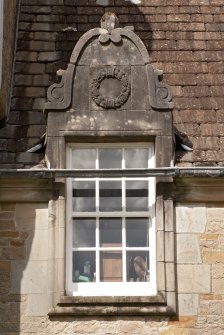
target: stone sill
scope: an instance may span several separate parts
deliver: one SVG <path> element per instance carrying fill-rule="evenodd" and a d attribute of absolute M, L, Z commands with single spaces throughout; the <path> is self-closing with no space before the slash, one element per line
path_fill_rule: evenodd
<path fill-rule="evenodd" d="M 166 305 L 166 303 L 163 297 L 159 295 L 149 297 L 62 297 L 60 303 L 54 308 L 49 312 L 49 317 L 66 316 L 172 316 L 175 314 L 172 308 Z"/>

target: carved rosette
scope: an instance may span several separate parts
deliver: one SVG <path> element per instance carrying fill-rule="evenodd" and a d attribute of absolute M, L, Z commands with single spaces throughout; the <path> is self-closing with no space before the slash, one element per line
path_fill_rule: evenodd
<path fill-rule="evenodd" d="M 94 77 L 90 84 L 90 88 L 91 94 L 93 100 L 97 105 L 106 109 L 116 109 L 121 107 L 128 99 L 131 91 L 129 79 L 127 75 L 120 69 L 115 67 L 110 67 L 112 68 L 106 68 L 100 71 L 98 75 Z M 100 92 L 100 88 L 101 84 L 105 79 L 109 79 L 110 78 L 120 81 L 122 85 L 121 92 L 116 98 L 112 98 L 105 96 L 103 96 Z"/>

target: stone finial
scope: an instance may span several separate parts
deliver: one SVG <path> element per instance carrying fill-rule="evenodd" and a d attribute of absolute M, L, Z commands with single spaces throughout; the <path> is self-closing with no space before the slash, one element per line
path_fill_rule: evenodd
<path fill-rule="evenodd" d="M 116 15 L 112 12 L 107 12 L 102 16 L 101 21 L 101 28 L 102 28 L 106 29 L 110 34 L 112 30 L 113 30 L 119 26 L 119 21 Z"/>

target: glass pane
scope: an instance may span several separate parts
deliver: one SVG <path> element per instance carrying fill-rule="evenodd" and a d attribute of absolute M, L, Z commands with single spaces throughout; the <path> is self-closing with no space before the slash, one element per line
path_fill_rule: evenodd
<path fill-rule="evenodd" d="M 149 219 L 141 218 L 133 218 L 129 219 L 126 219 L 126 239 L 127 247 L 148 247 L 149 245 Z"/>
<path fill-rule="evenodd" d="M 100 181 L 99 185 L 100 203 L 100 211 L 121 211 L 122 209 L 122 198 L 121 181 Z"/>
<path fill-rule="evenodd" d="M 86 211 L 86 212 L 95 211 L 95 181 L 90 181 L 86 180 L 88 181 L 73 181 L 73 211 L 81 212 Z"/>
<path fill-rule="evenodd" d="M 105 219 L 100 219 L 100 246 L 103 247 L 118 247 L 122 246 L 122 220 L 118 218 L 110 219 L 112 218 L 109 218 Z"/>
<path fill-rule="evenodd" d="M 73 222 L 73 248 L 84 247 L 95 247 L 95 232 L 96 224 L 95 219 L 74 219 Z"/>
<path fill-rule="evenodd" d="M 73 275 L 72 273 L 73 278 L 73 282 L 91 282 L 95 281 L 96 266 L 95 257 L 95 252 L 93 251 L 74 251 L 73 254 Z"/>
<path fill-rule="evenodd" d="M 149 152 L 148 148 L 131 148 L 129 149 L 125 149 L 124 155 L 125 159 L 125 167 L 128 168 L 147 168 L 148 166 L 148 152 Z"/>
<path fill-rule="evenodd" d="M 99 149 L 99 168 L 102 169 L 106 169 L 121 168 L 122 166 L 122 149 Z"/>
<path fill-rule="evenodd" d="M 97 155 L 96 153 L 96 149 L 73 149 L 72 152 L 72 168 L 75 169 L 95 169 L 96 165 L 96 159 Z"/>
<path fill-rule="evenodd" d="M 102 251 L 100 254 L 100 281 L 105 282 L 122 282 L 122 253 L 119 251 Z"/>
<path fill-rule="evenodd" d="M 147 211 L 148 209 L 148 181 L 126 181 L 126 210 L 129 211 Z"/>
<path fill-rule="evenodd" d="M 145 251 L 128 251 L 127 254 L 127 281 L 130 282 L 143 282 L 150 281 L 149 262 L 149 252 Z"/>

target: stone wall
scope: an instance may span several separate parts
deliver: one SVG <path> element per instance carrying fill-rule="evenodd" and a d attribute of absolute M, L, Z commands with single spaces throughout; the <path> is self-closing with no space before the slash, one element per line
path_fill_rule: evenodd
<path fill-rule="evenodd" d="M 51 265 L 50 228 L 51 215 L 49 215 L 47 203 L 31 203 L 27 202 L 11 203 L 2 202 L 0 208 L 0 334 L 8 335 L 49 334 L 106 334 L 175 335 L 211 335 L 215 334 L 222 335 L 224 331 L 224 288 L 223 284 L 224 276 L 224 230 L 223 221 L 224 211 L 223 206 L 187 203 L 177 204 L 175 212 L 176 230 L 176 268 L 178 313 L 174 318 L 162 317 L 107 317 L 52 317 L 50 320 L 47 314 L 52 305 L 51 294 Z"/>
<path fill-rule="evenodd" d="M 145 0 L 138 1 L 110 0 L 21 0 L 18 35 L 15 64 L 13 93 L 7 127 L 0 130 L 0 167 L 28 167 L 37 163 L 44 156 L 25 152 L 36 143 L 45 131 L 46 121 L 42 110 L 46 95 L 47 87 L 56 81 L 56 71 L 61 68 L 65 68 L 75 44 L 82 34 L 94 27 L 98 27 L 101 16 L 106 11 L 115 11 L 119 17 L 122 26 L 132 25 L 145 44 L 155 67 L 164 70 L 164 81 L 172 86 L 175 107 L 173 112 L 174 122 L 178 130 L 186 135 L 193 144 L 193 152 L 178 150 L 176 157 L 178 164 L 187 166 L 196 165 L 223 165 L 223 140 L 224 136 L 223 119 L 224 100 L 223 95 L 223 68 L 222 64 L 223 54 L 223 2 L 216 0 L 177 0 L 168 3 L 161 0 L 154 0 L 149 2 Z"/>

